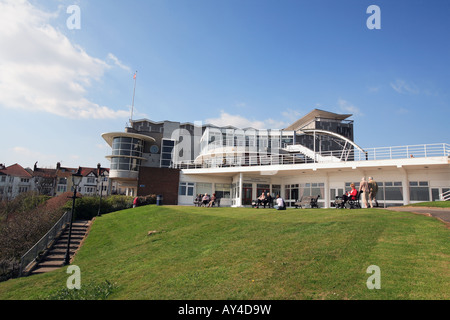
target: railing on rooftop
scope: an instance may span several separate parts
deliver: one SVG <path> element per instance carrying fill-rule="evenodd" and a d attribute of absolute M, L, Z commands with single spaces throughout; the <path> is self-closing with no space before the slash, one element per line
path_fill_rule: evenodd
<path fill-rule="evenodd" d="M 176 163 L 173 166 L 180 169 L 196 169 L 207 168 L 230 167 L 273 165 L 285 165 L 315 163 L 325 163 L 358 161 L 382 160 L 416 158 L 441 157 L 450 157 L 450 144 L 441 143 L 439 144 L 432 144 L 371 148 L 367 149 L 363 152 L 357 149 L 351 149 L 321 152 L 317 152 L 315 159 L 309 157 L 302 153 L 282 154 L 268 154 L 261 153 L 257 155 L 241 156 L 234 153 L 218 153 L 214 156 L 206 158 L 201 161 L 184 161 Z"/>

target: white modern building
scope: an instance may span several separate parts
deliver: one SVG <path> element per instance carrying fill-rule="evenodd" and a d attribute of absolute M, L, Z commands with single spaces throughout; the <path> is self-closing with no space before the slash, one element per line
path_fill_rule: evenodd
<path fill-rule="evenodd" d="M 319 196 L 319 206 L 329 208 L 337 195 L 343 195 L 353 181 L 358 187 L 362 177 L 373 177 L 379 186 L 377 198 L 381 206 L 402 205 L 417 202 L 443 200 L 450 190 L 450 145 L 446 143 L 378 148 L 363 148 L 354 142 L 352 121 L 349 114 L 337 114 L 315 109 L 285 129 L 258 130 L 253 128 L 218 127 L 210 125 L 168 122 L 153 122 L 149 120 L 134 121 L 126 133 L 110 133 L 102 135 L 112 147 L 112 161 L 110 178 L 121 179 L 130 185 L 136 193 L 152 179 L 144 168 L 148 167 L 161 168 L 167 167 L 178 171 L 178 195 L 176 203 L 182 205 L 192 205 L 197 194 L 214 194 L 221 199 L 221 206 L 247 206 L 264 191 L 284 198 L 288 206 L 292 206 L 296 200 L 308 195 Z M 118 138 L 132 138 L 140 141 L 125 141 L 127 145 L 121 148 Z M 124 155 L 126 160 L 121 167 L 122 160 L 114 160 Z M 119 149 L 127 150 L 123 155 Z M 155 178 L 157 171 L 151 171 Z"/>

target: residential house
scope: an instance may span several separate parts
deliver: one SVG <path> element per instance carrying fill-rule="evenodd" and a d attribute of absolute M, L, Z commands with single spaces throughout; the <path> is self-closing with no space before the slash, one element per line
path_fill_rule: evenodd
<path fill-rule="evenodd" d="M 7 200 L 12 199 L 19 195 L 19 194 L 34 190 L 34 183 L 32 174 L 17 163 L 6 168 L 4 164 L 0 164 L 0 200 Z"/>

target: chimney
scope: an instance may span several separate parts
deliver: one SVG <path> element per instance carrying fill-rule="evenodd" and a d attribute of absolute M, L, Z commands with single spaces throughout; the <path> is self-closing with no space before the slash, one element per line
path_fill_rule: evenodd
<path fill-rule="evenodd" d="M 37 160 L 34 165 L 34 171 L 38 170 L 37 169 L 37 162 L 38 164 Z"/>
<path fill-rule="evenodd" d="M 58 171 L 61 167 L 61 163 L 59 162 L 57 162 L 56 168 Z"/>
<path fill-rule="evenodd" d="M 5 166 L 2 162 L 0 165 L 0 170 L 6 169 L 5 168 Z"/>

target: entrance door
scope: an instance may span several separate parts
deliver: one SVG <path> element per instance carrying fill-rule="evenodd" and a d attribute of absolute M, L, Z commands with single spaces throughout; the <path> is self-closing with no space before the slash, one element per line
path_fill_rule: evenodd
<path fill-rule="evenodd" d="M 270 192 L 270 185 L 266 184 L 258 184 L 257 187 L 257 195 L 255 196 L 260 197 L 263 192 L 267 197 L 267 193 Z"/>
<path fill-rule="evenodd" d="M 252 203 L 252 184 L 243 184 L 243 199 L 242 204 L 245 205 L 251 205 Z"/>

